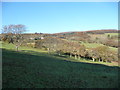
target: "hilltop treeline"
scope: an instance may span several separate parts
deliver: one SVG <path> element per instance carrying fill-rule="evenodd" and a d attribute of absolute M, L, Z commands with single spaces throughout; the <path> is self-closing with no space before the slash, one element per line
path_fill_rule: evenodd
<path fill-rule="evenodd" d="M 84 31 L 87 33 L 94 34 L 98 34 L 111 33 L 118 33 L 118 30 L 93 30 L 89 31 Z"/>
<path fill-rule="evenodd" d="M 118 33 L 118 30 L 114 29 L 105 29 L 107 30 L 104 29 L 102 30 L 91 30 L 87 31 L 75 32 L 68 32 L 56 33 L 58 35 L 64 35 L 62 34 L 67 35 L 79 33 L 83 33 L 94 34 L 98 34 L 111 33 Z"/>

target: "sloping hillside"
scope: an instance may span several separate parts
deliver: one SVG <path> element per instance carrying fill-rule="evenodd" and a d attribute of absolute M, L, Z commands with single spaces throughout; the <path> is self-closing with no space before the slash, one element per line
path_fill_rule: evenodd
<path fill-rule="evenodd" d="M 73 87 L 80 88 L 117 88 L 118 86 L 118 67 L 107 66 L 103 65 L 86 63 L 80 62 L 75 62 L 67 61 L 63 58 L 61 58 L 53 57 L 44 53 L 40 52 L 36 52 L 28 50 L 26 51 L 19 51 L 19 52 L 3 49 L 3 61 L 3 80 L 2 85 L 3 83 L 3 88 L 66 88 L 75 88 Z"/>

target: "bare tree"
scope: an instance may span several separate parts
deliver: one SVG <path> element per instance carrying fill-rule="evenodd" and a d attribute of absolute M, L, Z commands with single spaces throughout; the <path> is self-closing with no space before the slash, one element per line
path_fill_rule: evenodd
<path fill-rule="evenodd" d="M 16 25 L 10 24 L 12 25 L 7 25 L 3 26 L 2 30 L 2 34 L 5 35 L 11 35 L 11 40 L 12 38 L 16 47 L 17 52 L 18 50 L 18 49 L 21 45 L 23 42 L 24 38 L 22 34 L 23 33 L 27 31 L 26 28 L 26 26 L 21 24 Z M 9 38 L 8 37 L 8 39 L 9 39 Z"/>

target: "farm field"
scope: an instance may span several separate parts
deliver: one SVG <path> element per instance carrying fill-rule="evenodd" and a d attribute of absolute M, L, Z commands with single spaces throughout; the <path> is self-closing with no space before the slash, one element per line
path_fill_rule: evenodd
<path fill-rule="evenodd" d="M 93 34 L 95 35 L 88 34 L 95 37 L 105 37 L 103 36 L 107 37 L 108 35 L 113 36 L 119 36 L 119 33 L 106 33 L 102 34 Z"/>
<path fill-rule="evenodd" d="M 118 86 L 118 73 L 119 67 L 115 66 L 110 66 L 102 64 L 93 63 L 83 62 L 79 62 L 83 60 L 80 60 L 78 63 L 77 59 L 75 62 L 71 57 L 70 61 L 68 57 L 61 57 L 50 55 L 43 51 L 36 50 L 31 48 L 26 48 L 26 49 L 22 47 L 20 51 L 16 52 L 12 44 L 3 44 L 2 55 L 3 55 L 2 59 L 3 57 L 2 63 L 3 61 L 3 88 L 28 88 L 73 88 L 77 87 L 78 88 L 117 88 Z"/>
<path fill-rule="evenodd" d="M 84 45 L 88 48 L 95 48 L 100 46 L 104 46 L 106 45 L 95 43 L 81 43 Z M 109 46 L 110 49 L 114 51 L 118 51 L 118 48 L 111 47 Z"/>
<path fill-rule="evenodd" d="M 120 34 L 117 33 L 105 33 L 105 35 L 117 36 Z"/>

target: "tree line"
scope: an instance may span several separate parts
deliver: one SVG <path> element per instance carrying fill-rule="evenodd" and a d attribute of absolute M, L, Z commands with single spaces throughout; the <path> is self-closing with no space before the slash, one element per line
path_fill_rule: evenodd
<path fill-rule="evenodd" d="M 108 48 L 110 47 L 104 46 L 100 46 L 95 48 L 91 48 L 89 49 L 85 47 L 86 46 L 80 44 L 80 43 L 68 41 L 57 38 L 49 37 L 50 38 L 46 38 L 43 40 L 37 40 L 35 43 L 35 47 L 38 48 L 45 48 L 45 49 L 49 51 L 47 52 L 55 52 L 59 54 L 59 55 L 63 54 L 65 55 L 69 55 L 71 58 L 72 56 L 76 58 L 74 59 L 86 58 L 90 59 L 94 61 L 105 62 L 117 61 L 118 59 L 117 53 L 114 51 L 112 51 Z"/>

